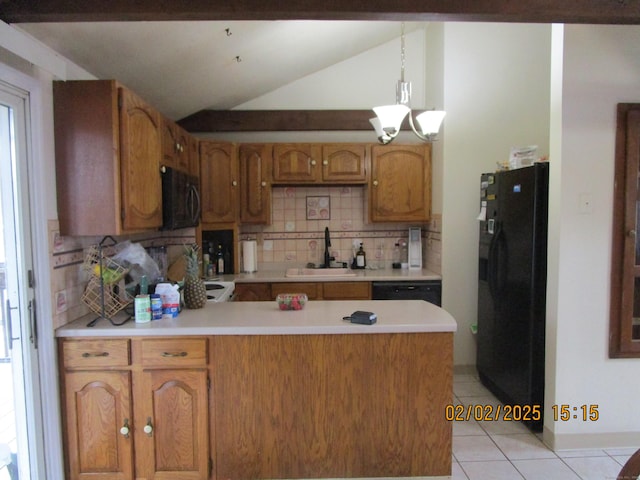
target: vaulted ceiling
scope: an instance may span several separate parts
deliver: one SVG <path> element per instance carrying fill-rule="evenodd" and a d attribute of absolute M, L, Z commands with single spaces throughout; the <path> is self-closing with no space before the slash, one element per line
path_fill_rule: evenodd
<path fill-rule="evenodd" d="M 115 78 L 142 95 L 168 117 L 177 120 L 202 109 L 226 110 L 308 75 L 398 37 L 400 33 L 399 22 L 312 21 L 178 21 L 174 22 L 116 22 L 38 23 L 20 24 L 19 27 L 100 79 Z M 420 25 L 407 25 L 408 30 Z"/>

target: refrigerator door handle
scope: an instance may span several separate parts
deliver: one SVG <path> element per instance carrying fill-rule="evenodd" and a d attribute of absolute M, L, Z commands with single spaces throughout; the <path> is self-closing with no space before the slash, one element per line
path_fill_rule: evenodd
<path fill-rule="evenodd" d="M 489 248 L 487 258 L 487 281 L 491 298 L 495 301 L 496 299 L 496 288 L 497 290 L 496 279 L 497 271 L 496 264 L 497 256 L 496 252 L 497 246 L 497 236 L 495 232 L 490 241 Z"/>
<path fill-rule="evenodd" d="M 503 292 L 507 283 L 508 273 L 507 269 L 509 264 L 508 259 L 508 251 L 504 231 L 501 227 L 497 241 L 497 253 L 496 271 L 497 269 L 496 277 L 496 281 L 499 295 Z"/>
<path fill-rule="evenodd" d="M 496 222 L 496 228 L 495 233 L 490 243 L 488 258 L 488 283 L 491 296 L 495 304 L 499 299 L 499 295 L 504 287 L 505 281 L 507 276 L 505 270 L 507 263 L 505 257 L 507 253 L 505 248 L 504 233 L 502 229 L 501 222 Z"/>

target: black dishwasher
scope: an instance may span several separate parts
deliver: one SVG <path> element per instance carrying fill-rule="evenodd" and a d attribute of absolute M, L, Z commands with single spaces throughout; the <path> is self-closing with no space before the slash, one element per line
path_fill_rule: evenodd
<path fill-rule="evenodd" d="M 441 280 L 426 280 L 424 281 L 376 281 L 372 282 L 372 300 L 408 300 L 413 299 L 424 300 L 441 307 Z"/>

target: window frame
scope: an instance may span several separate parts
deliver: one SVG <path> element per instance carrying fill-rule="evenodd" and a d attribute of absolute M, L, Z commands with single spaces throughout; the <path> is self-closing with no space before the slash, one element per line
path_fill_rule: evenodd
<path fill-rule="evenodd" d="M 613 208 L 611 289 L 610 316 L 609 358 L 640 358 L 640 325 L 636 327 L 637 331 L 636 340 L 634 340 L 633 329 L 634 278 L 640 278 L 640 266 L 636 265 L 636 242 L 640 241 L 637 237 L 638 227 L 636 219 L 640 188 L 637 180 L 640 169 L 640 104 L 632 103 L 618 103 L 617 111 Z"/>

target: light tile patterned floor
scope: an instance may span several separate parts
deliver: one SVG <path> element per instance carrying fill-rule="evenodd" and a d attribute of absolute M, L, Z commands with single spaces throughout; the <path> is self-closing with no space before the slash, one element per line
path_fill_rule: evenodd
<path fill-rule="evenodd" d="M 637 448 L 594 450 L 578 450 L 553 452 L 544 445 L 538 435 L 532 433 L 520 423 L 510 422 L 476 422 L 472 420 L 453 423 L 453 466 L 451 479 L 456 480 L 615 480 L 622 466 Z M 480 383 L 476 375 L 455 375 L 454 380 L 454 402 L 463 405 L 476 405 L 497 404 L 498 400 Z"/>

